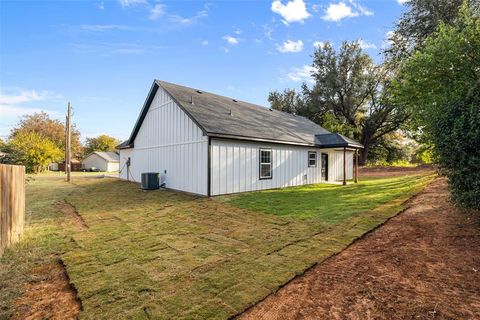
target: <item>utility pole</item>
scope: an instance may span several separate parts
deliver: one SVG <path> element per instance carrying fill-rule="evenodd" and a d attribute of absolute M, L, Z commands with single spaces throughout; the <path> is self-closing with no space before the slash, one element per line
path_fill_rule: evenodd
<path fill-rule="evenodd" d="M 70 102 L 68 102 L 68 106 L 66 124 L 66 159 L 65 163 L 66 169 L 67 178 L 67 182 L 70 182 L 71 174 L 71 107 Z"/>
<path fill-rule="evenodd" d="M 67 143 L 68 127 L 67 129 L 68 121 L 68 116 L 66 116 L 65 119 L 65 131 L 64 148 L 64 170 L 63 170 L 66 175 L 67 173 Z"/>

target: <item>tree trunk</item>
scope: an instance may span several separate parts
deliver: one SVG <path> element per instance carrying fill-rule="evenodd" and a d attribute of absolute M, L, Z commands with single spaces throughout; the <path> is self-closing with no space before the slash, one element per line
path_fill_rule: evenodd
<path fill-rule="evenodd" d="M 368 158 L 368 154 L 370 146 L 370 144 L 368 143 L 364 143 L 364 148 L 362 149 L 360 149 L 360 158 L 359 165 L 363 166 L 365 165 Z"/>

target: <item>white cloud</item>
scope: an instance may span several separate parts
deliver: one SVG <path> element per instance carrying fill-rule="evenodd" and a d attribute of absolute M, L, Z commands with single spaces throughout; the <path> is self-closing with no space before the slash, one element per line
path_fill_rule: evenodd
<path fill-rule="evenodd" d="M 123 7 L 127 7 L 139 4 L 145 4 L 147 3 L 146 0 L 118 0 L 121 6 Z"/>
<path fill-rule="evenodd" d="M 364 39 L 359 39 L 358 42 L 361 48 L 365 50 L 368 49 L 376 49 L 377 47 L 374 43 L 370 43 L 363 40 Z"/>
<path fill-rule="evenodd" d="M 242 30 L 238 29 L 237 29 L 233 32 L 237 35 L 238 35 L 242 34 Z"/>
<path fill-rule="evenodd" d="M 28 114 L 38 113 L 44 110 L 38 108 L 22 107 L 6 105 L 0 105 L 0 113 L 5 117 L 11 117 L 22 116 Z"/>
<path fill-rule="evenodd" d="M 361 15 L 369 16 L 373 16 L 374 14 L 374 12 L 369 9 L 364 7 L 357 3 L 352 0 L 350 0 L 350 3 L 359 11 Z"/>
<path fill-rule="evenodd" d="M 105 6 L 104 8 L 104 2 L 102 1 L 100 2 L 95 4 L 99 10 L 104 10 Z"/>
<path fill-rule="evenodd" d="M 343 2 L 339 2 L 338 4 L 332 4 L 334 3 L 329 4 L 328 9 L 327 7 L 326 13 L 323 19 L 329 21 L 335 21 L 335 22 L 339 21 L 344 18 L 359 16 L 358 12 L 354 12 L 351 7 L 350 7 Z"/>
<path fill-rule="evenodd" d="M 267 24 L 263 25 L 262 26 L 262 27 L 264 34 L 268 39 L 273 40 L 274 40 L 272 36 L 274 29 L 273 27 Z"/>
<path fill-rule="evenodd" d="M 25 104 L 34 103 L 40 101 L 60 102 L 64 102 L 65 98 L 62 96 L 49 91 L 26 90 L 17 88 L 12 89 L 7 92 L 4 90 L 0 91 L 0 113 L 5 118 L 9 117 L 10 118 L 42 111 L 44 109 L 34 106 L 25 106 Z M 54 111 L 44 111 L 53 115 L 58 113 Z"/>
<path fill-rule="evenodd" d="M 348 5 L 344 0 L 337 3 L 330 3 L 326 9 L 325 14 L 322 18 L 327 21 L 337 22 L 345 18 L 349 18 L 356 17 L 362 15 L 369 16 L 373 16 L 374 12 L 364 7 L 357 3 L 353 0 L 350 0 Z"/>
<path fill-rule="evenodd" d="M 204 40 L 201 42 L 202 46 L 207 46 L 209 44 L 208 40 Z"/>
<path fill-rule="evenodd" d="M 24 90 L 20 92 L 15 94 L 8 94 L 1 92 L 0 95 L 0 105 L 13 105 L 25 103 L 32 101 L 34 101 L 45 100 L 47 96 L 47 91 L 39 92 L 35 90 Z"/>
<path fill-rule="evenodd" d="M 191 25 L 193 24 L 202 18 L 209 16 L 208 15 L 208 11 L 206 10 L 202 10 L 197 12 L 194 16 L 188 18 L 177 15 L 172 15 L 170 16 L 170 20 L 175 23 L 183 25 Z"/>
<path fill-rule="evenodd" d="M 315 70 L 315 68 L 309 65 L 303 65 L 305 66 L 299 68 L 295 67 L 291 68 L 291 71 L 287 74 L 287 78 L 292 81 L 297 82 L 306 82 L 313 83 L 314 81 L 311 75 Z"/>
<path fill-rule="evenodd" d="M 317 48 L 323 47 L 323 46 L 325 43 L 321 41 L 315 41 L 313 44 L 314 47 Z"/>
<path fill-rule="evenodd" d="M 164 15 L 166 6 L 163 4 L 156 4 L 155 6 L 150 9 L 150 13 L 149 18 L 151 20 L 155 20 L 159 18 L 160 16 Z"/>
<path fill-rule="evenodd" d="M 281 45 L 277 47 L 277 50 L 283 53 L 291 52 L 296 53 L 294 52 L 299 52 L 303 50 L 303 41 L 301 40 L 296 41 L 288 40 Z"/>
<path fill-rule="evenodd" d="M 234 45 L 238 44 L 239 42 L 238 38 L 233 37 L 229 35 L 226 35 L 222 38 L 229 43 L 229 44 Z"/>
<path fill-rule="evenodd" d="M 401 5 L 402 5 L 409 1 L 410 0 L 397 0 L 397 3 Z"/>
<path fill-rule="evenodd" d="M 275 13 L 279 14 L 283 19 L 282 21 L 287 24 L 294 22 L 298 22 L 302 23 L 311 16 L 308 12 L 304 0 L 296 0 L 288 1 L 285 5 L 279 0 L 274 0 L 271 6 L 271 10 Z"/>
<path fill-rule="evenodd" d="M 321 6 L 318 4 L 314 4 L 313 6 L 312 4 L 312 9 L 314 12 L 318 12 L 320 10 Z"/>
<path fill-rule="evenodd" d="M 131 43 L 123 42 L 119 43 L 107 42 L 100 42 L 96 43 L 77 43 L 69 44 L 74 51 L 85 54 L 98 54 L 102 56 L 108 56 L 114 54 L 142 54 L 148 52 L 152 52 L 160 50 L 166 48 L 163 46 L 149 46 L 136 43 Z"/>
<path fill-rule="evenodd" d="M 133 30 L 133 28 L 128 26 L 122 25 L 111 24 L 103 25 L 98 24 L 96 25 L 83 24 L 79 26 L 82 31 L 95 32 L 104 32 L 112 30 Z"/>

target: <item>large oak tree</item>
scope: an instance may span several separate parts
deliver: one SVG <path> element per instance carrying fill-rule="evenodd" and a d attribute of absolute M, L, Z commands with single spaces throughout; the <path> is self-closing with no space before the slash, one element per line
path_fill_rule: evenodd
<path fill-rule="evenodd" d="M 388 60 L 396 64 L 408 57 L 416 50 L 422 49 L 428 37 L 436 31 L 441 24 L 453 26 L 458 18 L 461 6 L 465 1 L 472 11 L 478 15 L 480 12 L 480 0 L 410 0 L 404 3 L 406 7 L 402 15 L 395 24 L 394 29 L 389 35 L 390 46 L 385 51 Z"/>
<path fill-rule="evenodd" d="M 272 92 L 269 97 L 272 108 L 301 115 L 306 117 L 324 127 L 328 130 L 342 133 L 362 143 L 365 147 L 361 152 L 360 162 L 365 164 L 371 146 L 384 136 L 399 129 L 408 116 L 404 109 L 389 99 L 388 91 L 390 87 L 390 75 L 387 69 L 380 65 L 376 65 L 369 56 L 362 51 L 358 42 L 344 42 L 338 51 L 334 50 L 333 46 L 328 42 L 314 51 L 311 75 L 315 83 L 311 88 L 305 82 L 302 87 L 302 92 L 298 93 L 293 90 L 288 89 L 283 92 Z"/>

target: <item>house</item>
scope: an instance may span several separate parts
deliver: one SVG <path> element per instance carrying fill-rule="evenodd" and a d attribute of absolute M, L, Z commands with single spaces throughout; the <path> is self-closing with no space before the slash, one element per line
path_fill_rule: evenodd
<path fill-rule="evenodd" d="M 140 182 L 142 172 L 158 172 L 167 188 L 208 196 L 326 182 L 339 183 L 353 178 L 359 170 L 354 170 L 354 158 L 358 159 L 358 149 L 364 147 L 359 143 L 337 133 L 331 133 L 306 118 L 191 88 L 162 81 L 155 80 L 146 99 L 129 139 L 118 146 L 120 153 L 120 178 Z"/>
<path fill-rule="evenodd" d="M 108 172 L 119 171 L 119 155 L 114 152 L 104 152 L 96 151 L 86 156 L 82 161 L 82 165 L 83 169 L 89 170 L 94 167 L 100 171 Z"/>

